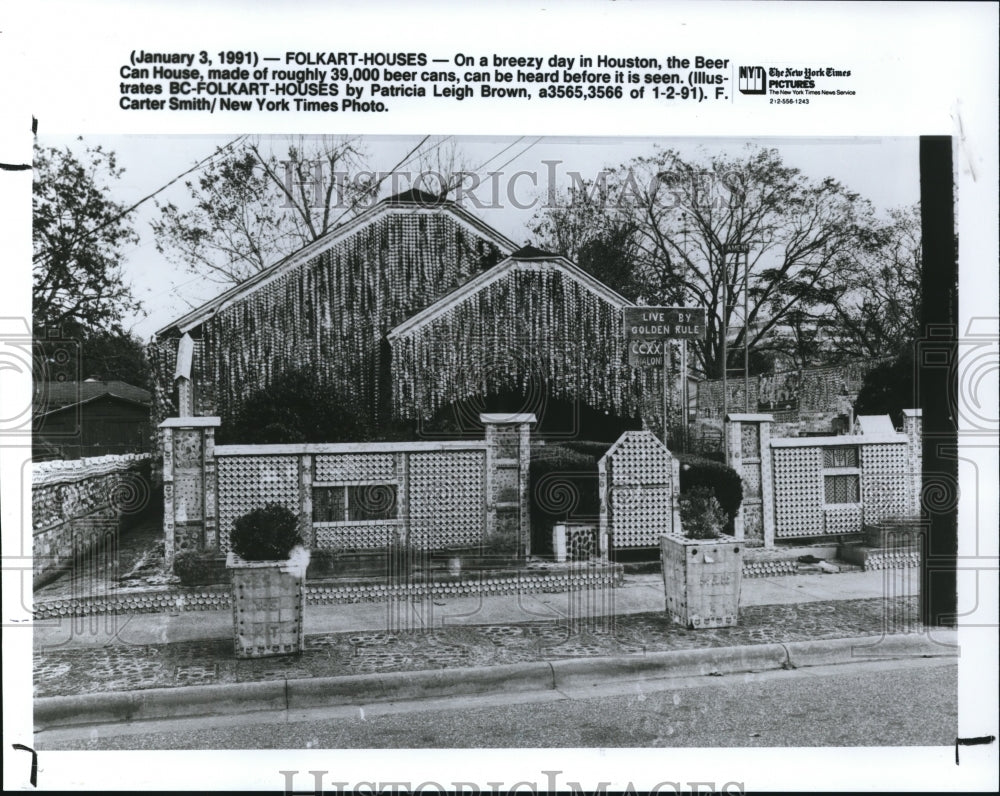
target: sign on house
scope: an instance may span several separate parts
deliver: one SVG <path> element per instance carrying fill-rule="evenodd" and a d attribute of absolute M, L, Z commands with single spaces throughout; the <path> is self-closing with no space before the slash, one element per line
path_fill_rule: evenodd
<path fill-rule="evenodd" d="M 664 356 L 664 348 L 670 339 L 704 339 L 706 332 L 706 310 L 702 308 L 668 307 L 629 307 L 624 310 L 625 331 L 628 344 L 629 364 L 635 366 L 659 366 L 663 364 Z"/>

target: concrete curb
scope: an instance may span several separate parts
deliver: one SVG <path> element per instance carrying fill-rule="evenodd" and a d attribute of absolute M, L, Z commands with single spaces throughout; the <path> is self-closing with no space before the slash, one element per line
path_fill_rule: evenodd
<path fill-rule="evenodd" d="M 673 650 L 647 653 L 640 656 L 568 659 L 551 662 L 556 688 L 577 688 L 600 685 L 610 682 L 627 682 L 781 669 L 787 660 L 787 654 L 782 644 L 762 644 L 758 645 Z"/>
<path fill-rule="evenodd" d="M 298 709 L 364 702 L 406 700 L 458 695 L 474 695 L 494 692 L 501 689 L 507 692 L 522 692 L 554 689 L 552 670 L 548 662 L 530 662 L 483 667 L 466 667 L 380 674 L 298 679 L 288 680 L 288 709 Z"/>
<path fill-rule="evenodd" d="M 158 719 L 295 709 L 504 692 L 522 692 L 591 687 L 604 684 L 750 672 L 901 658 L 959 656 L 955 631 L 934 631 L 934 639 L 919 633 L 769 644 L 663 651 L 634 656 L 571 659 L 554 661 L 333 677 L 290 679 L 243 683 L 149 689 L 116 693 L 40 698 L 34 699 L 34 719 L 36 730 L 85 724 L 118 723 Z"/>
<path fill-rule="evenodd" d="M 795 668 L 814 666 L 896 659 L 904 657 L 960 657 L 957 641 L 957 631 L 935 629 L 929 633 L 902 634 L 808 641 L 789 642 L 784 645 L 788 652 L 789 664 Z"/>
<path fill-rule="evenodd" d="M 34 700 L 34 718 L 36 727 L 49 727 L 80 724 L 114 723 L 202 715 L 218 712 L 238 713 L 286 708 L 286 680 L 274 680 L 242 683 L 146 689 L 113 693 L 40 698 Z"/>

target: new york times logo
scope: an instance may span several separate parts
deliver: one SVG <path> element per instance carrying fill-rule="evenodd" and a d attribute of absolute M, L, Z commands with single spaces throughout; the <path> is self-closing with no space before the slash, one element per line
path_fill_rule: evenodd
<path fill-rule="evenodd" d="M 742 94 L 751 95 L 763 95 L 767 93 L 767 80 L 766 73 L 763 67 L 757 66 L 740 66 L 738 69 L 738 89 Z"/>

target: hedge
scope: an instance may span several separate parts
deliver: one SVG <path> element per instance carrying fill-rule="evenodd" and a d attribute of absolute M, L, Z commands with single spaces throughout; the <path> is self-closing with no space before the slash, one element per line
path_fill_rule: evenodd
<path fill-rule="evenodd" d="M 532 532 L 532 550 L 542 553 L 551 553 L 551 529 L 554 524 L 568 521 L 595 522 L 599 515 L 600 507 L 597 463 L 599 456 L 570 449 L 569 445 L 550 445 L 532 447 L 529 476 L 529 504 Z"/>
<path fill-rule="evenodd" d="M 595 464 L 609 450 L 613 443 L 607 442 L 580 440 L 572 440 L 559 443 L 556 447 L 560 447 L 572 451 L 594 457 Z"/>
<path fill-rule="evenodd" d="M 228 578 L 225 555 L 212 551 L 183 551 L 175 556 L 173 570 L 184 586 L 203 586 L 226 582 Z"/>
<path fill-rule="evenodd" d="M 271 384 L 250 394 L 244 399 L 233 417 L 226 418 L 218 436 L 221 443 L 266 444 L 337 442 L 367 439 L 366 430 L 359 421 L 356 412 L 328 385 L 322 383 L 314 370 L 288 370 L 275 377 Z"/>
<path fill-rule="evenodd" d="M 610 447 L 610 443 L 575 440 L 531 448 L 529 504 L 532 529 L 532 549 L 542 553 L 551 552 L 551 525 L 562 522 L 594 522 L 599 515 L 600 501 L 597 463 Z M 739 475 L 731 467 L 696 454 L 674 454 L 680 463 L 680 495 L 688 494 L 699 487 L 709 487 L 727 516 L 726 533 L 734 532 L 734 518 L 742 502 L 742 483 Z"/>

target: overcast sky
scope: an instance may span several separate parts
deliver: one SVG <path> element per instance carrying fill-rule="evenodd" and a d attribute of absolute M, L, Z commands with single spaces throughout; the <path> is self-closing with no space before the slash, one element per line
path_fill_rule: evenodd
<path fill-rule="evenodd" d="M 550 175 L 554 174 L 557 191 L 569 186 L 568 172 L 578 172 L 587 179 L 642 154 L 652 154 L 657 146 L 674 148 L 689 156 L 725 151 L 735 155 L 747 145 L 748 139 L 711 139 L 541 138 L 531 135 L 520 138 L 459 137 L 447 140 L 435 135 L 424 144 L 424 148 L 457 146 L 465 165 L 481 174 L 502 170 L 499 208 L 479 208 L 466 201 L 466 208 L 519 244 L 531 241 L 530 225 L 550 187 Z M 814 178 L 833 177 L 871 201 L 881 211 L 919 201 L 918 140 L 914 138 L 809 139 L 756 139 L 751 142 L 778 148 L 786 162 Z M 157 253 L 149 221 L 156 215 L 154 201 L 145 202 L 132 216 L 141 242 L 126 253 L 125 272 L 146 314 L 127 318 L 125 324 L 144 340 L 189 309 L 218 294 L 224 288 L 200 278 Z M 68 137 L 39 138 L 41 146 L 70 146 L 74 151 L 99 144 L 115 152 L 126 174 L 111 186 L 114 198 L 127 206 L 152 193 L 229 141 L 230 137 L 186 136 L 87 136 L 82 143 Z M 362 138 L 371 171 L 391 171 L 421 140 L 423 136 Z M 182 180 L 157 195 L 158 201 L 174 201 L 183 211 L 191 204 Z M 473 193 L 486 205 L 492 204 L 491 185 L 486 182 Z M 264 137 L 261 145 L 287 146 L 287 137 Z M 414 163 L 406 169 L 415 175 L 419 170 Z M 410 187 L 405 176 L 399 187 Z M 508 199 L 508 186 L 515 200 Z"/>

